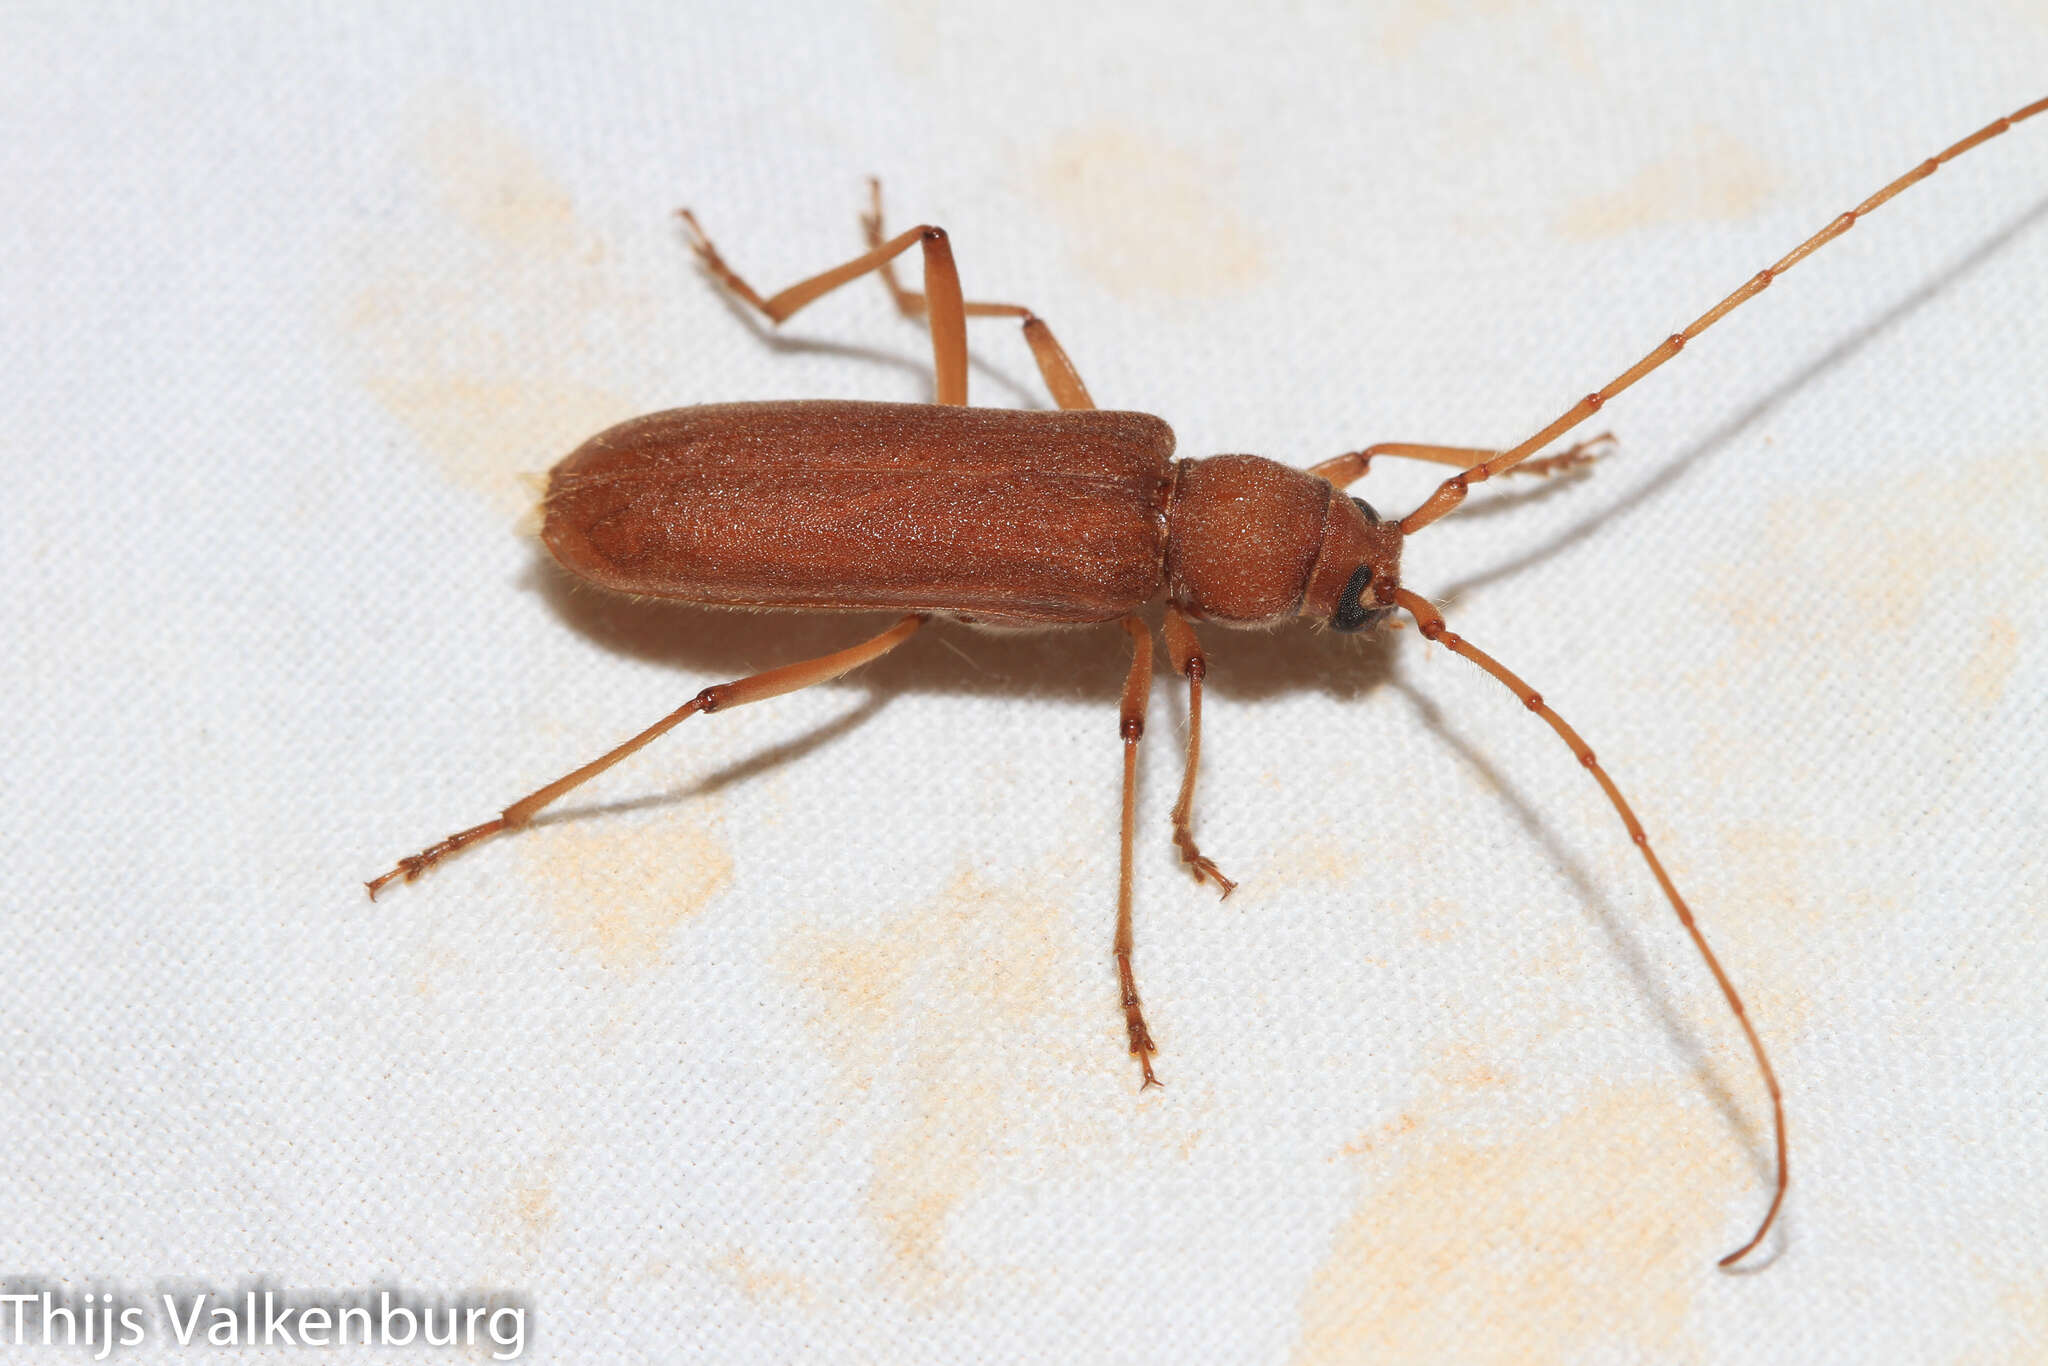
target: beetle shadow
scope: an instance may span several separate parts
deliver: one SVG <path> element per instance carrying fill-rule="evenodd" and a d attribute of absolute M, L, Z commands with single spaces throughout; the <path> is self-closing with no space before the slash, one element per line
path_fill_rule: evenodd
<path fill-rule="evenodd" d="M 535 818 L 535 826 L 662 808 L 722 790 L 799 759 L 853 732 L 904 693 L 992 696 L 1091 704 L 1113 717 L 1131 658 L 1129 638 L 1116 622 L 1041 630 L 991 631 L 937 618 L 904 645 L 827 688 L 852 688 L 864 694 L 856 705 L 803 733 L 680 786 L 600 805 L 573 804 Z M 814 613 L 736 610 L 612 594 L 576 580 L 537 548 L 525 585 L 541 594 L 572 628 L 611 652 L 675 667 L 683 678 L 677 701 L 707 682 L 735 679 L 844 648 L 888 627 L 901 613 Z M 1392 654 L 1383 637 L 1281 628 L 1272 631 L 1206 631 L 1208 697 L 1244 701 L 1303 691 L 1320 691 L 1341 701 L 1360 699 L 1389 678 Z M 1144 613 L 1155 640 L 1155 691 L 1163 683 L 1167 696 L 1153 726 L 1179 733 L 1186 727 L 1186 687 L 1158 648 L 1158 611 Z"/>
<path fill-rule="evenodd" d="M 1835 370 L 2012 245 L 2016 239 L 2048 217 L 2048 196 L 2044 196 L 1955 262 L 1924 281 L 1868 321 L 1855 328 L 1720 425 L 1672 458 L 1653 476 L 1607 506 L 1594 511 L 1526 552 L 1456 581 L 1442 591 L 1445 597 L 1459 596 L 1494 583 L 1550 558 L 1674 489 L 1721 448 L 1774 413 L 1793 395 Z"/>
<path fill-rule="evenodd" d="M 1299 691 L 1320 691 L 1350 701 L 1387 685 L 1401 697 L 1451 757 L 1500 795 L 1516 825 L 1560 872 L 1672 1049 L 1755 1159 L 1761 1181 L 1773 1181 L 1768 1139 L 1723 1080 L 1722 1066 L 1702 1047 L 1700 1031 L 1675 1009 L 1672 989 L 1643 950 L 1640 931 L 1629 923 L 1556 830 L 1491 761 L 1454 730 L 1447 712 L 1397 669 L 1386 637 L 1287 634 L 1207 631 L 1210 696 L 1246 700 Z M 909 643 L 853 675 L 864 694 L 855 705 L 802 734 L 713 771 L 684 786 L 601 805 L 572 807 L 536 818 L 536 826 L 659 808 L 723 790 L 814 752 L 853 732 L 906 691 L 1096 702 L 1111 712 L 1130 661 L 1127 635 L 1114 624 L 1048 631 L 995 633 L 937 620 Z M 530 583 L 575 628 L 609 650 L 687 670 L 691 675 L 733 678 L 838 649 L 885 627 L 895 614 L 818 614 L 736 611 L 612 595 L 579 583 L 537 553 Z M 1160 656 L 1173 719 L 1184 721 L 1185 693 Z"/>
<path fill-rule="evenodd" d="M 1583 467 L 1518 486 L 1492 487 L 1485 494 L 1472 496 L 1459 508 L 1458 515 L 1469 523 L 1509 514 L 1545 501 L 1593 480 L 1595 476 L 1592 467 Z M 1610 455 L 1602 457 L 1603 462 L 1615 458 Z"/>
<path fill-rule="evenodd" d="M 541 595 L 564 622 L 604 649 L 627 657 L 674 667 L 690 689 L 835 652 L 883 630 L 902 613 L 823 613 L 730 609 L 613 594 L 575 580 L 537 548 L 523 585 Z M 921 693 L 1114 704 L 1131 661 L 1129 639 L 1115 622 L 1037 630 L 982 629 L 937 617 L 911 641 L 863 668 L 849 680 L 879 695 Z M 1290 693 L 1319 692 L 1345 702 L 1366 696 L 1388 676 L 1390 654 L 1382 637 L 1345 635 L 1286 623 L 1271 630 L 1203 630 L 1210 695 L 1248 702 Z M 1156 651 L 1157 672 L 1177 684 L 1163 651 Z M 1144 614 L 1157 637 L 1157 609 Z"/>
<path fill-rule="evenodd" d="M 599 816 L 659 809 L 714 794 L 803 757 L 860 727 L 882 710 L 890 699 L 889 693 L 871 690 L 857 706 L 801 735 L 710 772 L 687 785 L 601 804 L 572 805 L 534 817 L 530 824 L 536 828 L 558 823 L 572 823 Z"/>
<path fill-rule="evenodd" d="M 1648 1005 L 1661 1034 L 1747 1148 L 1766 1186 L 1775 1181 L 1771 1137 L 1760 1128 L 1722 1080 L 1720 1067 L 1701 1045 L 1699 1030 L 1676 1011 L 1670 981 L 1656 970 L 1640 944 L 1641 929 L 1633 928 L 1535 806 L 1525 799 L 1497 767 L 1451 728 L 1444 709 L 1407 679 L 1396 675 L 1389 686 L 1407 701 L 1421 724 L 1441 743 L 1451 758 L 1477 776 L 1488 791 L 1497 793 L 1522 833 L 1539 847 L 1547 861 L 1562 874 L 1577 904 L 1586 909 L 1605 940 L 1611 957 L 1620 964 L 1637 997 Z"/>

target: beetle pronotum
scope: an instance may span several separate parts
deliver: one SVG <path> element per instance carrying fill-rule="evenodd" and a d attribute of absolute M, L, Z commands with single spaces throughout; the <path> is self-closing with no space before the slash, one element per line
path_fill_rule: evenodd
<path fill-rule="evenodd" d="M 878 187 L 865 222 L 869 251 L 764 299 L 726 264 L 688 209 L 681 212 L 704 266 L 723 286 L 778 324 L 835 288 L 878 270 L 902 311 L 926 319 L 934 349 L 935 405 L 805 401 L 708 405 L 636 418 L 593 437 L 550 473 L 541 538 L 569 573 L 615 591 L 732 607 L 903 612 L 892 627 L 852 647 L 711 687 L 621 745 L 505 808 L 497 818 L 438 841 L 367 884 L 371 896 L 494 834 L 524 826 L 543 808 L 687 719 L 832 680 L 902 645 L 934 614 L 993 625 L 1042 627 L 1117 622 L 1133 642 L 1118 718 L 1123 750 L 1119 880 L 1114 948 L 1129 1045 L 1147 1087 L 1158 1083 L 1133 968 L 1132 883 L 1136 761 L 1153 671 L 1153 642 L 1138 609 L 1165 594 L 1163 633 L 1171 667 L 1187 680 L 1189 733 L 1182 785 L 1171 815 L 1174 844 L 1194 876 L 1228 894 L 1233 885 L 1199 849 L 1190 831 L 1206 663 L 1195 625 L 1268 626 L 1294 616 L 1344 632 L 1381 626 L 1398 608 L 1433 640 L 1492 675 L 1551 727 L 1600 786 L 1713 977 L 1747 1040 L 1772 1101 L 1777 1172 L 1771 1200 L 1752 1236 L 1719 1263 L 1729 1267 L 1762 1243 L 1782 1207 L 1789 1182 L 1783 1098 L 1765 1048 L 1740 998 L 1624 796 L 1583 739 L 1517 674 L 1449 629 L 1440 612 L 1400 582 L 1402 542 L 1459 508 L 1473 485 L 1510 472 L 1554 472 L 1588 460 L 1591 442 L 1530 460 L 1872 210 L 1954 158 L 2047 108 L 2047 98 L 1998 119 L 1900 176 L 1828 224 L 1522 442 L 1505 450 L 1404 443 L 1376 444 L 1299 471 L 1249 454 L 1173 461 L 1173 432 L 1152 415 L 1099 410 L 1047 324 L 1023 305 L 965 301 L 946 232 L 926 224 L 884 239 Z M 966 317 L 1015 317 L 1059 412 L 967 409 Z M 1383 456 L 1459 467 L 1405 518 L 1384 521 L 1362 500 L 1337 496 Z M 923 252 L 924 293 L 899 286 L 891 262 L 914 246 Z"/>

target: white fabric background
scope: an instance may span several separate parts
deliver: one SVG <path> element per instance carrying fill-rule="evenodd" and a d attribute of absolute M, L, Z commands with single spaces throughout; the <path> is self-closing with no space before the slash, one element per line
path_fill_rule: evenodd
<path fill-rule="evenodd" d="M 1742 986 L 1785 1079 L 1796 1177 L 1776 1254 L 1754 1275 L 1716 1273 L 1767 1198 L 1768 1110 L 1732 1022 L 1595 789 L 1539 724 L 1475 671 L 1417 640 L 1217 632 L 1198 833 L 1242 890 L 1226 903 L 1189 884 L 1166 840 L 1183 703 L 1162 681 L 1143 766 L 1137 961 L 1167 1089 L 1137 1094 L 1111 970 L 1120 632 L 1008 639 L 935 629 L 862 677 L 681 729 L 522 837 L 479 849 L 373 905 L 360 881 L 599 752 L 714 680 L 850 642 L 866 622 L 728 616 L 615 602 L 551 578 L 520 521 L 531 475 L 612 420 L 709 399 L 926 396 L 928 349 L 873 285 L 848 290 L 766 339 L 699 278 L 669 212 L 689 202 L 755 284 L 772 289 L 851 254 L 864 175 L 885 175 L 896 223 L 945 222 L 972 294 L 1025 301 L 1050 318 L 1101 403 L 1162 413 L 1189 455 L 1248 449 L 1300 464 L 1375 440 L 1515 441 L 1886 178 L 2048 89 L 2048 11 L 2038 5 L 1610 7 L 1446 3 L 1310 8 L 903 4 L 731 15 L 725 7 L 360 6 L 243 11 L 11 7 L 4 29 L 6 509 L 8 715 L 0 1274 L 148 1294 L 160 1281 L 518 1292 L 532 1308 L 534 1361 L 2029 1361 L 2048 1353 L 2048 957 L 2040 847 L 2048 659 L 2048 119 L 1994 142 L 1886 208 L 1601 415 L 1620 452 L 1586 481 L 1492 492 L 1409 547 L 1408 581 L 1547 694 L 1609 761 Z M 976 325 L 977 402 L 1045 402 L 1013 329 Z M 1412 507 L 1434 476 L 1389 468 L 1358 490 L 1386 511 Z"/>

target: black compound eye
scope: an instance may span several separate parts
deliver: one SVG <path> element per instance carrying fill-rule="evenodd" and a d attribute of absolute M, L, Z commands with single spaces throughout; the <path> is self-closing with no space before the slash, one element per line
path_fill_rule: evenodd
<path fill-rule="evenodd" d="M 1377 524 L 1381 521 L 1379 516 L 1369 503 L 1360 498 L 1353 496 L 1350 500 L 1357 506 L 1370 523 Z"/>
<path fill-rule="evenodd" d="M 1387 616 L 1388 608 L 1376 605 L 1368 608 L 1363 601 L 1365 592 L 1372 582 L 1373 572 L 1370 565 L 1359 565 L 1346 583 L 1331 621 L 1332 628 L 1341 632 L 1353 632 L 1375 625 Z"/>

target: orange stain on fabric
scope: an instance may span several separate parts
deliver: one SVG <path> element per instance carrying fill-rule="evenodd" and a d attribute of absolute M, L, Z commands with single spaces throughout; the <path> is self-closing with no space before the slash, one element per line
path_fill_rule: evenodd
<path fill-rule="evenodd" d="M 800 1306 L 810 1304 L 816 1297 L 815 1288 L 807 1278 L 797 1273 L 778 1270 L 760 1265 L 746 1249 L 736 1246 L 710 1264 L 713 1270 L 728 1278 L 746 1299 L 753 1303 Z"/>
<path fill-rule="evenodd" d="M 655 314 L 644 289 L 614 278 L 603 242 L 576 221 L 571 194 L 551 177 L 537 156 L 475 105 L 451 98 L 421 112 L 411 144 L 401 151 L 420 189 L 395 226 L 348 247 L 360 273 L 340 333 L 359 383 L 416 437 L 449 477 L 516 514 L 526 501 L 518 475 L 547 469 L 587 436 L 632 414 L 638 405 L 606 383 L 616 367 L 615 343 L 585 340 L 648 325 Z"/>
<path fill-rule="evenodd" d="M 1817 661 L 1861 677 L 1875 664 L 1894 663 L 1894 636 L 1923 627 L 1933 613 L 1953 611 L 1955 585 L 1978 581 L 1989 569 L 2020 563 L 2016 552 L 2031 545 L 2042 515 L 2048 515 L 2048 462 L 2031 456 L 1952 462 L 1923 474 L 1841 488 L 1831 483 L 1772 503 L 1760 519 L 1747 549 L 1714 576 L 1704 597 L 1762 651 L 1790 641 Z M 1827 611 L 1815 611 L 1817 593 Z"/>
<path fill-rule="evenodd" d="M 1292 834 L 1270 851 L 1256 851 L 1259 859 L 1255 884 L 1266 891 L 1303 886 L 1354 886 L 1368 868 L 1366 848 L 1355 833 L 1330 824 L 1309 831 Z M 1287 786 L 1276 773 L 1271 784 L 1276 790 L 1287 791 Z"/>
<path fill-rule="evenodd" d="M 1041 196 L 1065 228 L 1072 258 L 1102 285 L 1123 298 L 1149 291 L 1187 299 L 1235 292 L 1258 280 L 1267 270 L 1257 235 L 1214 187 L 1221 174 L 1184 149 L 1135 128 L 1100 124 L 1059 134 L 1039 158 L 1034 179 Z"/>
<path fill-rule="evenodd" d="M 600 818 L 542 826 L 522 836 L 523 869 L 550 906 L 557 938 L 575 951 L 592 956 L 608 971 L 637 972 L 658 966 L 665 959 L 675 929 L 725 890 L 732 880 L 733 858 L 723 838 L 699 816 L 677 814 L 653 821 L 609 822 Z"/>
<path fill-rule="evenodd" d="M 1986 623 L 1965 672 L 1965 694 L 1970 701 L 1985 707 L 1994 706 L 2001 701 L 2018 657 L 2019 635 L 2010 618 L 2003 614 L 1996 614 Z"/>
<path fill-rule="evenodd" d="M 1497 24 L 1525 6 L 1521 0 L 1402 0 L 1379 10 L 1382 16 L 1378 45 L 1382 59 L 1394 63 L 1411 60 L 1424 41 L 1447 30 L 1454 31 L 1463 26 Z"/>
<path fill-rule="evenodd" d="M 555 1189 L 556 1160 L 551 1157 L 521 1167 L 512 1174 L 509 1188 L 498 1202 L 491 1223 L 498 1240 L 521 1258 L 532 1258 L 558 1223 L 559 1212 Z"/>
<path fill-rule="evenodd" d="M 950 1241 L 951 1222 L 988 1181 L 1002 1153 L 1056 1150 L 1075 1139 L 1071 1119 L 1051 1120 L 1072 1097 L 1074 1079 L 1125 1062 L 1122 1048 L 1106 1042 L 1094 1024 L 1121 1024 L 1106 1007 L 1084 1021 L 1080 1005 L 1063 994 L 1066 966 L 1077 949 L 1067 909 L 1027 890 L 998 886 L 966 873 L 930 902 L 885 923 L 844 934 L 812 935 L 797 945 L 787 965 L 820 1007 L 813 1023 L 856 1097 L 874 1107 L 875 1144 L 864 1204 L 887 1258 L 882 1274 L 893 1290 L 923 1304 L 962 1294 L 977 1268 Z M 1133 1125 L 1129 1108 L 1098 1120 Z"/>
<path fill-rule="evenodd" d="M 1986 1267 L 1995 1313 L 1972 1316 L 1968 1345 L 1946 1360 L 1953 1366 L 2035 1366 L 2048 1359 L 2048 1277 L 2037 1271 L 2012 1277 L 2008 1268 Z"/>
<path fill-rule="evenodd" d="M 1698 1104 L 1686 1102 L 1674 1088 L 1641 1087 L 1600 1092 L 1549 1125 L 1499 1136 L 1459 1133 L 1429 1122 L 1398 1144 L 1362 1147 L 1373 1172 L 1304 1296 L 1294 1366 L 1332 1366 L 1336 1363 L 1514 1363 L 1525 1366 L 1600 1360 L 1675 1360 L 1689 1357 L 1694 1297 L 1713 1280 L 1712 1259 L 1742 1234 L 1729 1192 L 1746 1190 L 1753 1173 Z"/>
<path fill-rule="evenodd" d="M 1719 129 L 1703 127 L 1695 131 L 1687 147 L 1643 166 L 1618 187 L 1579 198 L 1566 208 L 1557 226 L 1567 238 L 1593 241 L 1663 224 L 1741 220 L 1763 206 L 1777 180 L 1759 153 Z"/>
<path fill-rule="evenodd" d="M 519 1186 L 514 1193 L 514 1210 L 519 1223 L 531 1238 L 538 1239 L 552 1228 L 556 1218 L 556 1209 L 552 1183 L 544 1175 L 534 1184 Z"/>

